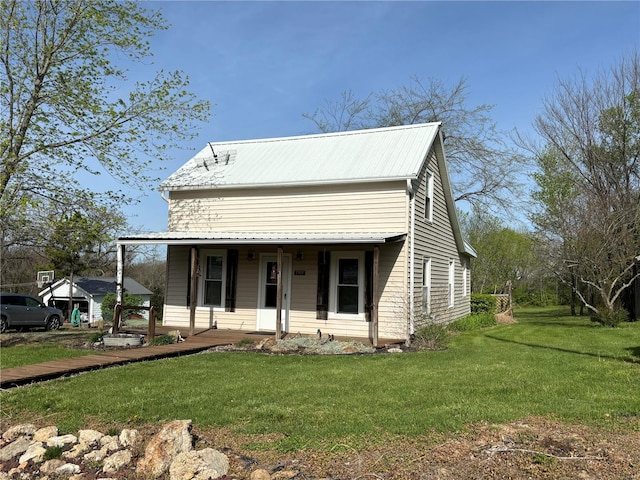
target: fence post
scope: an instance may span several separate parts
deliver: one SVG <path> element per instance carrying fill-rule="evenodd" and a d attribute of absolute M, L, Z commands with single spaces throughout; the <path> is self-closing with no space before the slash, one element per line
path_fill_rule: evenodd
<path fill-rule="evenodd" d="M 117 334 L 119 331 L 120 322 L 120 318 L 122 313 L 122 305 L 117 303 L 114 308 L 114 313 L 112 330 L 114 334 Z"/>
<path fill-rule="evenodd" d="M 153 306 L 149 308 L 149 315 L 148 336 L 148 340 L 147 338 L 148 343 L 152 342 L 153 341 L 155 337 L 156 321 L 155 310 Z"/>

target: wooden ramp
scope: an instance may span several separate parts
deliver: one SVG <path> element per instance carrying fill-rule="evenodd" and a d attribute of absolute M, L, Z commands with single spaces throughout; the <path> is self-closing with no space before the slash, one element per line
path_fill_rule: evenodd
<path fill-rule="evenodd" d="M 96 354 L 4 369 L 0 369 L 0 388 L 4 389 L 92 370 L 135 362 L 197 353 L 216 346 L 235 344 L 247 337 L 257 343 L 263 339 L 274 336 L 267 333 L 263 334 L 259 332 L 253 333 L 230 330 L 223 330 L 211 329 L 199 332 L 180 343 L 166 345 L 104 351 Z"/>

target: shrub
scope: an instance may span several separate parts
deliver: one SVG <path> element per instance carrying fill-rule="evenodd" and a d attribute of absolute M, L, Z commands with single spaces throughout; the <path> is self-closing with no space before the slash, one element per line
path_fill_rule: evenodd
<path fill-rule="evenodd" d="M 488 313 L 484 313 L 480 314 L 471 314 L 464 317 L 453 322 L 449 325 L 449 329 L 457 332 L 466 331 L 477 330 L 488 327 L 493 326 L 497 324 L 494 314 Z"/>
<path fill-rule="evenodd" d="M 591 321 L 598 323 L 604 326 L 613 327 L 617 327 L 620 323 L 628 320 L 628 314 L 626 310 L 622 308 L 615 308 L 613 309 L 604 309 L 600 310 L 597 314 L 591 316 Z"/>
<path fill-rule="evenodd" d="M 416 324 L 418 325 L 413 336 L 413 344 L 418 348 L 433 350 L 441 350 L 447 348 L 451 336 L 447 324 L 437 323 L 425 316 L 425 318 L 418 318 Z"/>
<path fill-rule="evenodd" d="M 49 460 L 61 458 L 63 452 L 63 448 L 59 446 L 50 446 L 45 450 L 44 454 L 44 458 L 45 460 Z"/>
<path fill-rule="evenodd" d="M 154 346 L 167 345 L 171 344 L 176 343 L 176 337 L 167 334 L 163 334 L 156 337 L 150 342 L 150 346 Z"/>
<path fill-rule="evenodd" d="M 470 302 L 471 312 L 473 314 L 490 313 L 492 314 L 496 312 L 496 298 L 488 294 L 472 294 Z"/>

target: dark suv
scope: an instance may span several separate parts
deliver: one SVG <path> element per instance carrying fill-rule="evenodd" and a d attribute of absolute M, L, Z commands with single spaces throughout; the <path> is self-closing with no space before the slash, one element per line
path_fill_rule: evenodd
<path fill-rule="evenodd" d="M 0 293 L 0 333 L 4 333 L 7 328 L 36 327 L 43 327 L 48 330 L 56 330 L 61 326 L 63 317 L 63 312 L 59 309 L 47 306 L 37 299 L 31 296 L 19 294 L 5 293 Z"/>

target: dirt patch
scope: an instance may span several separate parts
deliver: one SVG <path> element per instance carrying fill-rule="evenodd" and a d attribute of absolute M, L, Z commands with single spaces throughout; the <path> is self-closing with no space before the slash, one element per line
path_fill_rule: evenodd
<path fill-rule="evenodd" d="M 23 332 L 14 332 L 5 333 L 0 336 L 0 346 L 5 347 L 34 344 L 55 344 L 62 347 L 73 348 L 77 348 L 85 345 L 97 331 L 96 329 L 65 327 L 54 331 L 32 330 L 26 330 Z"/>
<path fill-rule="evenodd" d="M 252 469 L 263 468 L 272 473 L 280 471 L 290 472 L 295 479 L 352 479 L 356 478 L 393 479 L 437 479 L 441 480 L 471 478 L 496 479 L 551 479 L 566 478 L 592 480 L 624 479 L 640 480 L 640 423 L 637 418 L 628 420 L 635 431 L 617 432 L 605 432 L 583 426 L 562 424 L 541 418 L 529 418 L 524 421 L 501 425 L 481 424 L 469 429 L 470 433 L 425 436 L 420 438 L 394 437 L 363 446 L 361 438 L 353 444 L 347 440 L 328 443 L 320 448 L 307 448 L 303 446 L 296 452 L 284 453 L 266 449 L 261 450 L 247 449 L 247 445 L 264 446 L 270 442 L 269 438 L 239 436 L 213 430 L 199 432 L 201 443 L 227 446 L 232 465 L 231 478 L 247 478 Z"/>

